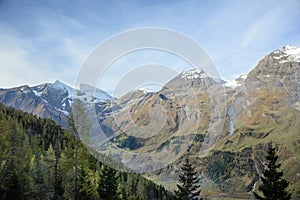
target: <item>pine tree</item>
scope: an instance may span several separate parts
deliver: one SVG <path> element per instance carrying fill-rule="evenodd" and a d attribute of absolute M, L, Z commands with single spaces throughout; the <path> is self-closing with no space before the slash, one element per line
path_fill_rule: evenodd
<path fill-rule="evenodd" d="M 11 108 L 5 108 L 0 102 L 0 199 L 29 199 L 34 200 L 49 199 L 74 199 L 74 195 L 79 199 L 99 199 L 97 193 L 99 192 L 101 199 L 116 199 L 120 198 L 125 199 L 161 199 L 162 194 L 166 194 L 168 199 L 172 199 L 173 196 L 165 191 L 164 187 L 159 187 L 138 174 L 123 173 L 122 179 L 118 180 L 119 172 L 109 168 L 99 169 L 98 162 L 87 150 L 77 136 L 75 132 L 71 130 L 73 134 L 63 130 L 59 126 L 49 119 L 39 119 L 32 115 L 15 110 Z M 81 130 L 81 139 L 87 142 L 89 139 L 88 123 L 85 123 L 83 114 L 78 113 Z M 76 150 L 78 154 L 78 162 L 74 163 Z M 75 182 L 74 177 L 76 177 L 77 183 L 77 189 L 74 191 Z M 74 167 L 78 167 L 78 172 L 74 171 Z M 76 142 L 78 142 L 77 151 L 76 148 Z M 100 181 L 97 174 L 100 174 Z M 122 198 L 120 193 L 122 189 Z M 98 180 L 100 184 L 96 184 Z M 97 192 L 98 185 L 100 185 Z"/>
<path fill-rule="evenodd" d="M 83 166 L 81 166 L 78 171 L 78 198 L 79 200 L 83 200 L 92 199 L 93 195 L 93 187 L 91 181 L 89 179 L 88 175 Z"/>
<path fill-rule="evenodd" d="M 118 199 L 118 191 L 119 179 L 117 175 L 117 171 L 114 169 L 103 165 L 103 167 L 99 174 L 100 176 L 98 183 L 98 187 L 97 190 L 99 194 L 101 200 L 114 200 Z"/>
<path fill-rule="evenodd" d="M 15 199 L 23 199 L 23 195 L 21 189 L 21 183 L 19 178 L 15 172 L 14 171 L 10 178 L 7 182 L 6 184 L 7 184 L 6 198 L 4 198 L 8 200 Z"/>
<path fill-rule="evenodd" d="M 55 142 L 55 161 L 54 184 L 54 195 L 53 199 L 57 200 L 62 199 L 63 199 L 64 189 L 63 185 L 62 174 L 60 168 L 60 153 L 61 155 L 60 142 L 58 137 L 57 140 Z M 58 134 L 60 134 L 59 132 Z"/>
<path fill-rule="evenodd" d="M 58 167 L 58 172 L 56 169 L 56 164 L 55 166 L 56 158 L 56 153 L 53 147 L 52 148 L 52 144 L 51 143 L 48 149 L 44 158 L 44 161 L 45 163 L 48 167 L 47 171 L 45 173 L 47 174 L 46 183 L 47 181 L 46 187 L 48 191 L 47 196 L 46 198 L 56 200 L 63 199 L 64 188 L 62 180 L 61 172 L 59 168 Z"/>
<path fill-rule="evenodd" d="M 199 184 L 198 186 L 199 178 L 197 177 L 197 173 L 195 170 L 195 166 L 194 168 L 187 157 L 185 160 L 185 162 L 181 168 L 182 172 L 181 173 L 179 176 L 179 180 L 180 184 L 177 184 L 177 186 L 178 190 L 174 192 L 176 193 L 177 199 L 181 200 L 185 200 L 202 199 L 200 196 L 201 189 L 200 191 L 199 186 Z"/>
<path fill-rule="evenodd" d="M 44 199 L 46 198 L 44 194 L 45 186 L 45 173 L 47 169 L 42 160 L 43 159 L 44 159 L 40 153 L 38 153 L 32 157 L 30 165 L 31 177 L 32 178 L 34 187 L 33 188 L 32 195 L 34 195 L 34 198 L 37 199 Z"/>
<path fill-rule="evenodd" d="M 90 128 L 91 126 L 88 121 L 88 117 L 84 107 L 84 103 L 79 100 L 75 100 L 73 104 L 72 109 L 72 113 L 69 117 L 68 124 L 70 129 L 75 136 L 75 148 L 74 169 L 74 183 L 73 196 L 74 200 L 78 200 L 78 172 L 79 156 L 79 152 L 80 138 L 84 143 L 85 145 L 89 144 L 90 136 Z"/>
<path fill-rule="evenodd" d="M 282 164 L 278 163 L 277 164 L 278 156 L 279 155 L 276 155 L 275 147 L 273 147 L 272 143 L 268 144 L 267 156 L 266 154 L 267 165 L 263 172 L 263 176 L 260 177 L 263 183 L 259 186 L 258 190 L 262 192 L 263 196 L 258 195 L 255 191 L 254 194 L 255 198 L 261 200 L 287 200 L 291 199 L 291 194 L 289 194 L 286 190 L 289 184 L 286 180 L 282 178 L 283 174 L 283 172 L 278 170 Z"/>

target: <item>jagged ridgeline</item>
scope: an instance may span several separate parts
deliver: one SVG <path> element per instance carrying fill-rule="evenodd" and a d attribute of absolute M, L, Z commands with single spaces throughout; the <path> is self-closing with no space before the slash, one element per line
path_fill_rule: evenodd
<path fill-rule="evenodd" d="M 188 156 L 201 178 L 202 196 L 216 199 L 227 198 L 249 199 L 253 197 L 253 191 L 257 191 L 261 182 L 259 178 L 265 166 L 264 153 L 269 142 L 273 142 L 278 150 L 279 161 L 284 172 L 284 178 L 291 183 L 287 190 L 292 193 L 292 199 L 300 199 L 300 131 L 300 48 L 287 45 L 271 52 L 262 58 L 250 72 L 230 81 L 226 81 L 212 77 L 200 69 L 193 69 L 180 73 L 158 91 L 154 92 L 142 89 L 133 90 L 118 98 L 111 97 L 102 90 L 83 84 L 79 89 L 75 89 L 59 81 L 39 85 L 31 87 L 25 86 L 4 89 L 0 89 L 0 102 L 7 106 L 13 107 L 43 118 L 50 118 L 67 128 L 67 117 L 71 114 L 71 105 L 78 99 L 84 102 L 88 108 L 94 109 L 100 126 L 111 139 L 114 145 L 127 152 L 145 152 L 160 156 L 170 164 L 160 169 L 147 168 L 146 164 L 136 159 L 129 160 L 124 156 L 119 158 L 135 167 L 143 164 L 146 170 L 150 169 L 155 171 L 144 176 L 146 178 L 163 185 L 170 190 L 174 190 L 178 181 L 178 176 L 185 157 Z M 34 125 L 30 130 L 36 130 L 37 134 L 28 133 L 22 141 L 25 145 L 27 138 L 39 137 L 40 146 L 44 148 L 42 156 L 50 149 L 55 149 L 57 135 L 56 125 L 47 120 L 40 120 L 49 125 Z M 65 140 L 61 138 L 61 158 L 71 157 L 71 164 L 74 154 L 69 155 L 67 150 L 74 149 L 74 138 Z M 210 151 L 204 154 L 202 149 L 207 138 L 216 135 L 219 130 L 218 137 Z M 97 129 L 95 134 L 91 134 L 95 139 L 96 144 L 102 142 L 97 136 Z M 72 194 L 72 184 L 63 192 Z M 34 162 L 45 159 L 35 155 Z M 2 161 L 0 168 L 7 166 L 7 161 Z M 152 165 L 154 160 L 144 159 Z M 190 137 L 192 142 L 185 148 Z M 6 143 L 0 147 L 7 150 Z M 64 176 L 71 176 L 72 170 Z M 66 134 L 60 132 L 60 137 Z M 87 172 L 96 178 L 92 172 Z M 65 148 L 68 143 L 71 147 Z M 224 122 L 222 127 L 219 122 Z M 6 129 L 12 131 L 11 127 Z"/>
<path fill-rule="evenodd" d="M 76 141 L 74 136 L 49 119 L 40 119 L 34 116 L 12 108 L 8 108 L 1 104 L 0 105 L 0 199 L 73 199 L 75 191 L 74 186 L 75 176 L 77 183 L 76 195 L 78 199 L 100 199 L 97 189 L 99 181 L 99 176 L 103 167 L 86 149 L 80 142 L 78 148 L 77 174 L 74 176 L 74 169 L 75 149 Z M 117 194 L 120 199 L 173 199 L 172 194 L 168 192 L 161 186 L 157 185 L 138 174 L 117 172 L 118 184 Z"/>

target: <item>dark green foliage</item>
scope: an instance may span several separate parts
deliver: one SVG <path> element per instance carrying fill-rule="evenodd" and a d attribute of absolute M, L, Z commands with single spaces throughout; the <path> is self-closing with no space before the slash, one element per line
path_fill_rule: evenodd
<path fill-rule="evenodd" d="M 52 199 L 55 200 L 59 200 L 64 199 L 63 197 L 64 191 L 62 178 L 60 177 L 55 181 L 54 186 L 54 195 Z"/>
<path fill-rule="evenodd" d="M 213 152 L 212 156 L 207 159 L 208 160 L 207 165 L 207 172 L 210 178 L 217 183 L 221 183 L 227 179 L 231 177 L 231 172 L 234 168 L 235 167 L 234 164 L 235 154 L 231 152 L 223 152 L 215 151 L 217 152 Z"/>
<path fill-rule="evenodd" d="M 239 152 L 219 151 L 213 151 L 207 158 L 203 159 L 206 164 L 205 169 L 205 174 L 207 174 L 210 179 L 217 183 L 222 191 L 227 191 L 231 190 L 232 192 L 237 188 L 231 188 L 233 187 L 226 182 L 233 177 L 238 176 L 247 176 L 255 178 L 256 170 L 251 156 L 254 151 L 250 148 L 246 148 Z M 243 185 L 239 186 L 243 189 L 244 187 Z"/>
<path fill-rule="evenodd" d="M 7 186 L 6 193 L 3 199 L 11 200 L 12 199 L 23 199 L 22 189 L 21 184 L 19 178 L 16 174 L 15 171 L 7 181 L 6 184 Z"/>
<path fill-rule="evenodd" d="M 266 167 L 263 171 L 263 176 L 260 177 L 263 183 L 259 186 L 258 190 L 262 192 L 263 196 L 260 195 L 255 192 L 254 191 L 254 195 L 256 199 L 265 200 L 287 200 L 291 199 L 291 194 L 289 194 L 286 190 L 289 184 L 286 180 L 282 178 L 283 174 L 283 171 L 279 171 L 281 164 L 276 161 L 278 161 L 278 157 L 276 154 L 275 146 L 274 148 L 272 144 L 273 143 L 269 143 L 266 157 L 267 163 Z"/>
<path fill-rule="evenodd" d="M 45 197 L 43 193 L 43 192 L 46 188 L 45 187 L 45 181 L 44 179 L 45 175 L 46 167 L 43 163 L 41 156 L 41 153 L 37 153 L 39 154 L 35 155 L 32 157 L 31 166 L 30 170 L 31 170 L 33 185 L 31 190 L 34 197 L 35 196 L 41 197 L 36 199 L 44 199 Z"/>
<path fill-rule="evenodd" d="M 119 175 L 120 179 L 120 183 L 119 187 L 121 188 L 121 199 L 147 199 L 151 200 L 166 199 L 170 200 L 174 199 L 174 197 L 172 193 L 167 191 L 161 186 L 159 186 L 149 181 L 145 178 L 137 174 L 132 173 L 130 174 L 122 172 Z"/>
<path fill-rule="evenodd" d="M 79 170 L 78 177 L 78 199 L 81 200 L 92 199 L 93 195 L 93 189 L 91 181 L 88 176 L 87 172 L 86 171 L 82 166 Z"/>
<path fill-rule="evenodd" d="M 114 200 L 118 199 L 118 189 L 119 179 L 117 175 L 117 171 L 115 169 L 108 167 L 105 165 L 103 165 L 103 167 L 100 172 L 99 176 L 100 176 L 98 183 L 98 186 L 97 190 L 101 199 L 106 200 Z"/>
<path fill-rule="evenodd" d="M 200 196 L 200 192 L 201 192 L 199 188 L 199 178 L 197 177 L 197 173 L 195 170 L 195 166 L 194 168 L 187 157 L 185 160 L 185 162 L 181 168 L 182 171 L 180 175 L 179 176 L 179 180 L 180 184 L 177 184 L 178 191 L 175 191 L 177 198 L 177 199 L 182 200 L 192 200 L 198 198 L 199 200 Z"/>
<path fill-rule="evenodd" d="M 11 108 L 7 108 L 0 103 L 0 199 L 18 200 L 21 199 L 40 200 L 49 199 L 74 199 L 74 166 L 76 145 L 78 145 L 77 153 L 78 158 L 77 187 L 77 199 L 89 199 L 93 200 L 100 199 L 97 190 L 99 179 L 99 163 L 88 151 L 80 141 L 76 144 L 75 136 L 64 130 L 54 122 L 48 119 L 39 119 L 30 114 L 25 113 Z M 116 172 L 115 176 L 120 177 L 118 186 L 115 191 L 119 199 L 129 199 L 133 198 L 154 200 L 155 199 L 172 199 L 172 195 L 163 188 L 149 181 L 140 175 Z"/>

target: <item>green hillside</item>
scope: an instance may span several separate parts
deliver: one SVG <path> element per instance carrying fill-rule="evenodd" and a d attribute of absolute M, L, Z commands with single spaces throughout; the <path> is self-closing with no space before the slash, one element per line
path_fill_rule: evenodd
<path fill-rule="evenodd" d="M 47 119 L 39 119 L 30 114 L 10 108 L 6 108 L 0 103 L 0 199 L 73 199 L 75 192 L 77 195 L 77 199 L 100 199 L 97 189 L 99 180 L 99 175 L 103 169 L 103 165 L 96 160 L 86 149 L 80 142 L 78 145 L 78 162 L 75 164 L 75 160 L 76 140 L 74 136 L 51 120 Z M 134 174 L 117 172 L 117 176 L 119 182 L 117 191 L 119 199 L 173 199 L 172 194 L 167 191 L 161 186 L 157 185 L 138 174 Z M 75 177 L 76 177 L 76 191 L 74 188 Z M 74 171 L 76 165 L 77 171 L 75 176 Z"/>

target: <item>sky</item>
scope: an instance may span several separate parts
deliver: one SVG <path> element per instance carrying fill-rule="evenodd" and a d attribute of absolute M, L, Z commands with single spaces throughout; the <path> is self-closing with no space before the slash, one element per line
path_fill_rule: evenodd
<path fill-rule="evenodd" d="M 54 1 L 0 0 L 0 88 L 7 88 L 22 85 L 32 85 L 59 80 L 73 86 L 82 65 L 94 49 L 109 38 L 128 30 L 146 27 L 155 27 L 173 30 L 183 34 L 197 42 L 205 51 L 214 63 L 221 78 L 226 79 L 232 79 L 253 69 L 259 60 L 272 51 L 287 44 L 300 47 L 300 1 L 296 0 L 277 1 L 273 0 L 262 1 L 258 0 L 246 1 L 222 0 L 158 1 L 147 1 L 121 0 L 117 1 L 95 0 Z M 120 58 L 103 80 L 99 87 L 111 94 L 114 88 L 120 81 L 120 77 L 132 70 L 132 66 L 153 63 L 159 63 L 165 65 L 173 66 L 178 73 L 189 68 L 188 63 L 164 52 L 158 52 L 147 50 Z"/>

